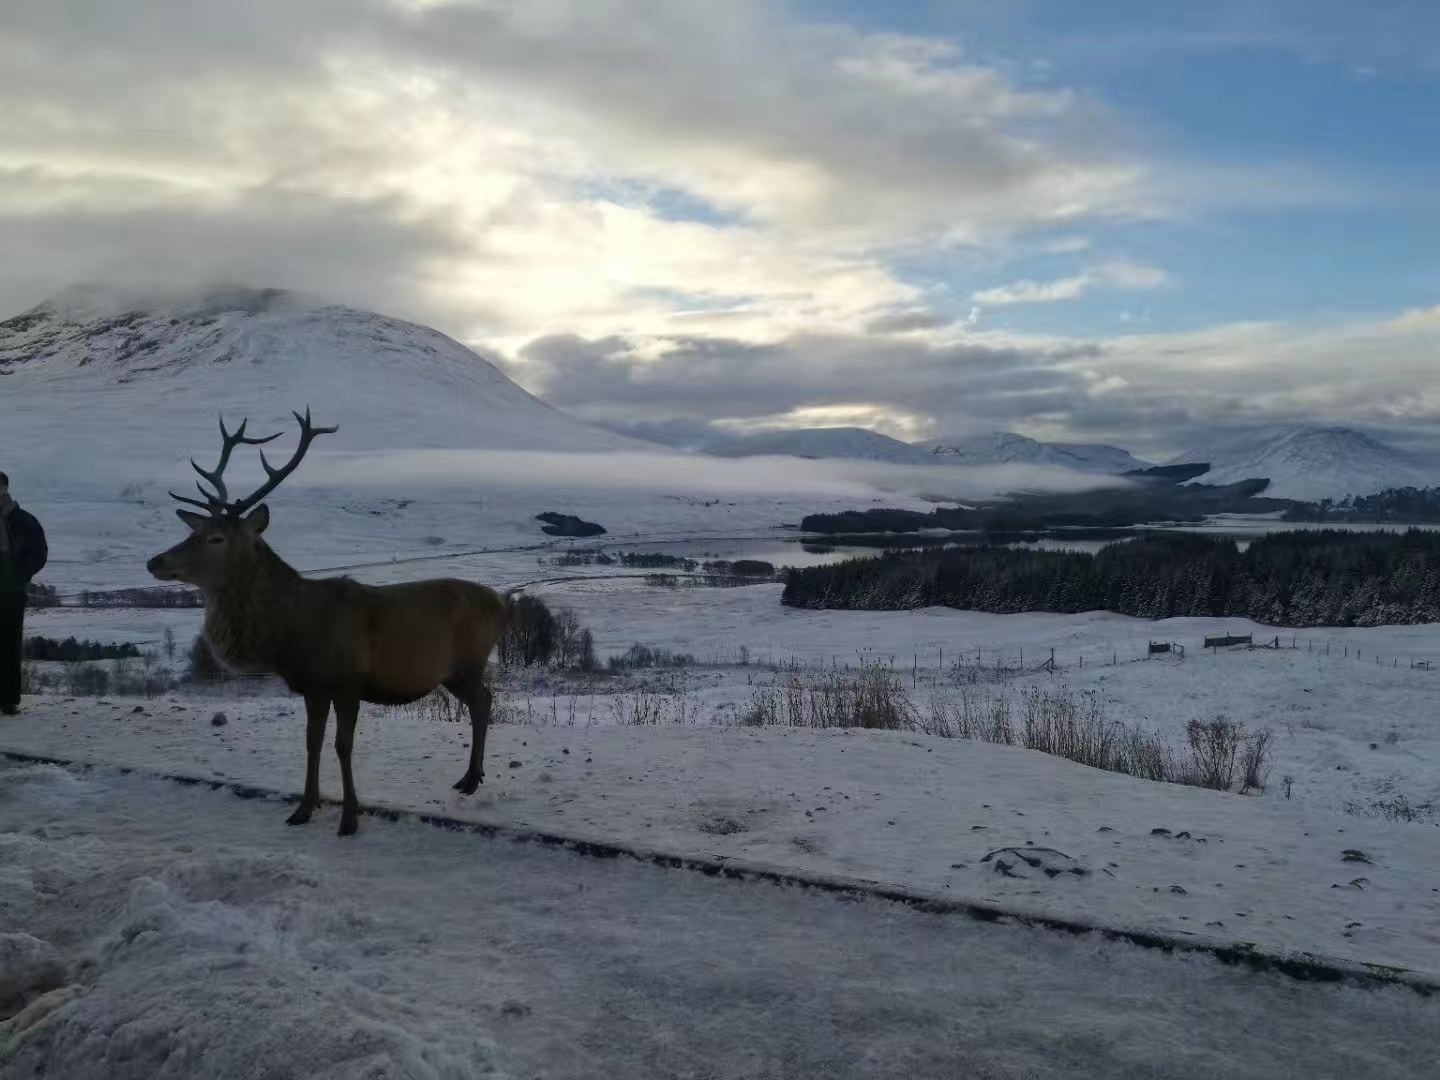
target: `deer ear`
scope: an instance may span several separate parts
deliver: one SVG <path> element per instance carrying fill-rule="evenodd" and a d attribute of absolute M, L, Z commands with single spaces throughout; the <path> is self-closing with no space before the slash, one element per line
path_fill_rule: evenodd
<path fill-rule="evenodd" d="M 208 516 L 184 509 L 177 509 L 176 512 L 178 517 L 193 531 L 197 531 L 208 524 L 212 519 Z"/>
<path fill-rule="evenodd" d="M 258 536 L 265 531 L 269 523 L 269 515 L 268 506 L 263 503 L 243 519 L 243 525 L 247 533 L 252 537 Z"/>

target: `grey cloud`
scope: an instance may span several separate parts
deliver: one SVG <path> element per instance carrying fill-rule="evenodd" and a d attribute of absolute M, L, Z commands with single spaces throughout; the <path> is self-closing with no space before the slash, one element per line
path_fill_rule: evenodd
<path fill-rule="evenodd" d="M 952 316 L 944 313 L 926 310 L 893 313 L 877 317 L 869 321 L 864 328 L 867 332 L 878 334 L 900 333 L 941 328 L 952 324 L 957 320 Z"/>
<path fill-rule="evenodd" d="M 0 311 L 15 313 L 79 281 L 144 282 L 157 285 L 189 285 L 210 280 L 235 279 L 269 287 L 302 289 L 328 299 L 422 320 L 443 316 L 416 295 L 413 268 L 450 250 L 451 240 L 441 222 L 403 223 L 384 201 L 340 202 L 281 193 L 257 193 L 241 204 L 171 206 L 112 212 L 100 207 L 35 214 L 7 212 L 0 198 L 0 234 L 25 258 L 0 260 Z M 472 314 L 484 314 L 479 304 Z"/>
<path fill-rule="evenodd" d="M 967 345 L 937 347 L 906 339 L 804 336 L 765 346 L 719 338 L 681 339 L 661 361 L 639 360 L 621 338 L 590 341 L 573 336 L 550 336 L 527 345 L 511 372 L 554 402 L 596 418 L 632 423 L 644 418 L 682 417 L 697 421 L 765 417 L 805 407 L 864 403 L 931 415 L 946 421 L 1019 419 L 1037 412 L 1073 410 L 1086 392 L 1085 378 L 1045 353 Z"/>

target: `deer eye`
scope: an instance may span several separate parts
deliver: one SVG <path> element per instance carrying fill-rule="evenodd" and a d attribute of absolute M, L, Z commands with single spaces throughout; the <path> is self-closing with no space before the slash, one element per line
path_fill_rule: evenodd
<path fill-rule="evenodd" d="M 220 534 L 214 534 L 207 538 L 206 542 L 211 545 L 219 545 L 225 543 L 225 537 Z"/>

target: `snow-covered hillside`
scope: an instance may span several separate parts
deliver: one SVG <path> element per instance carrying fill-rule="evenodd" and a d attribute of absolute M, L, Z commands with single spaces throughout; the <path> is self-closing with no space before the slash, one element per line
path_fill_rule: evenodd
<path fill-rule="evenodd" d="M 312 304 L 280 290 L 231 289 L 163 304 L 124 304 L 83 293 L 68 294 L 0 324 L 0 381 L 6 400 L 6 444 L 22 457 L 53 454 L 57 434 L 102 451 L 123 449 L 128 462 L 167 461 L 212 441 L 218 411 L 268 426 L 309 402 L 318 419 L 344 421 L 347 450 L 405 447 L 569 451 L 640 450 L 650 445 L 588 424 L 531 396 L 471 350 L 432 329 L 345 306 Z"/>
<path fill-rule="evenodd" d="M 832 458 L 926 465 L 935 463 L 935 456 L 921 448 L 867 429 L 844 427 L 789 430 L 735 438 L 714 443 L 705 447 L 708 453 L 730 457 L 781 455 L 821 459 Z"/>
<path fill-rule="evenodd" d="M 1268 477 L 1272 482 L 1265 494 L 1276 497 L 1315 500 L 1373 493 L 1389 488 L 1440 484 L 1440 459 L 1393 447 L 1358 430 L 1337 426 L 1307 425 L 1222 436 L 1177 456 L 1172 462 L 1210 462 L 1211 470 L 1193 482 L 1220 485 L 1258 477 Z"/>
<path fill-rule="evenodd" d="M 915 444 L 947 464 L 982 465 L 1013 463 L 1058 466 L 1088 473 L 1116 474 L 1147 467 L 1148 463 L 1138 459 L 1122 448 L 1101 444 L 1063 443 L 1046 443 L 1012 432 L 995 432 L 976 435 L 944 437 Z"/>

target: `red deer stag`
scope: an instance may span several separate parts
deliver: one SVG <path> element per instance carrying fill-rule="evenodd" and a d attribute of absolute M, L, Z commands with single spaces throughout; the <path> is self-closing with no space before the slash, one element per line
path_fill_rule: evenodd
<path fill-rule="evenodd" d="M 262 500 L 298 467 L 314 438 L 338 429 L 313 427 L 307 407 L 295 453 L 286 465 L 274 469 L 259 451 L 268 480 L 251 495 L 230 502 L 223 475 L 233 450 L 239 445 L 261 445 L 279 437 L 247 438 L 245 421 L 231 434 L 221 418 L 222 453 L 213 472 L 191 463 L 212 490 L 198 484 L 205 501 L 171 495 L 206 512 L 176 511 L 192 531 L 190 537 L 147 562 L 147 570 L 160 581 L 181 581 L 199 588 L 206 598 L 204 633 L 216 658 L 237 673 L 274 673 L 305 700 L 307 765 L 304 795 L 288 824 L 305 824 L 320 805 L 319 765 L 330 707 L 335 707 L 337 723 L 335 746 L 344 784 L 340 836 L 357 830 L 358 804 L 350 764 L 359 703 L 406 704 L 443 685 L 469 708 L 473 732 L 468 769 L 454 788 L 471 795 L 483 779 L 484 746 L 493 700 L 484 678 L 489 655 L 504 631 L 508 612 L 507 600 L 486 586 L 455 579 L 437 579 L 375 587 L 343 578 L 307 580 L 275 553 L 262 538 L 270 517 Z"/>

